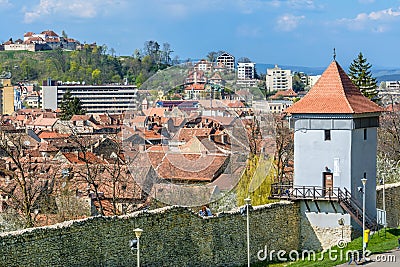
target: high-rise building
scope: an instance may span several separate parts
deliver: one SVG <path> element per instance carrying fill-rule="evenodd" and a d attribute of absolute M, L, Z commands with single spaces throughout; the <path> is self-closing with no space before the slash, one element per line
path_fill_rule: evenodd
<path fill-rule="evenodd" d="M 292 81 L 291 70 L 283 70 L 276 65 L 275 66 L 275 67 L 271 69 L 267 69 L 266 82 L 267 90 L 271 91 L 275 91 L 292 89 Z"/>
<path fill-rule="evenodd" d="M 255 77 L 255 67 L 256 63 L 250 62 L 239 62 L 238 65 L 238 79 L 254 79 Z"/>

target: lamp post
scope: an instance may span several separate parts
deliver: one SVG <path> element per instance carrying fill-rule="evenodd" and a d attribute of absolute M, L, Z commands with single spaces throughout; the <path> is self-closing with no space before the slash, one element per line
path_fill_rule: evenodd
<path fill-rule="evenodd" d="M 365 256 L 366 244 L 364 234 L 365 236 L 365 197 L 366 193 L 365 188 L 367 180 L 366 178 L 362 178 L 361 180 L 363 185 L 363 230 L 362 234 L 363 246 L 363 258 L 365 258 Z"/>
<path fill-rule="evenodd" d="M 140 237 L 143 231 L 143 230 L 139 228 L 135 228 L 137 229 L 134 229 L 135 235 L 137 239 L 137 267 L 140 267 Z"/>
<path fill-rule="evenodd" d="M 383 173 L 382 176 L 382 181 L 383 189 L 382 193 L 383 199 L 383 203 L 382 201 L 384 213 L 386 216 L 386 212 L 385 197 L 385 174 L 387 173 Z M 386 229 L 386 218 L 385 216 L 385 221 L 384 226 Z"/>
<path fill-rule="evenodd" d="M 247 199 L 244 199 L 246 206 L 246 212 L 247 230 L 247 257 L 248 267 L 250 267 L 250 237 L 249 220 L 249 208 L 251 201 L 251 199 L 249 198 L 245 198 Z"/>

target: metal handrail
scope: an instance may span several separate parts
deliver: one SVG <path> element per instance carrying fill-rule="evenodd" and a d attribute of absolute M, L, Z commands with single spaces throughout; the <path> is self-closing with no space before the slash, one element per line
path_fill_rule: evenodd
<path fill-rule="evenodd" d="M 289 185 L 275 184 L 271 184 L 271 196 L 281 198 L 300 199 L 310 199 L 308 198 L 317 199 L 325 199 L 338 198 L 339 191 L 338 193 L 339 187 L 326 188 L 317 186 L 297 186 Z"/>

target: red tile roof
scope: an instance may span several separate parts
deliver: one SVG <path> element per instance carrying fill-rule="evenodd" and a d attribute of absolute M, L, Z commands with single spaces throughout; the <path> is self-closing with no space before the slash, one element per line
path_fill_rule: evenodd
<path fill-rule="evenodd" d="M 352 114 L 371 113 L 382 112 L 383 109 L 367 98 L 363 96 L 359 89 L 355 86 L 345 72 L 337 62 L 333 61 L 325 71 L 317 82 L 305 97 L 288 108 L 286 109 L 286 113 L 297 114 L 311 113 L 316 114 Z"/>
<path fill-rule="evenodd" d="M 224 166 L 229 157 L 224 155 L 209 155 L 177 153 L 153 152 L 147 152 L 152 165 L 160 177 L 164 179 L 173 180 L 188 181 L 211 182 L 220 175 L 224 168 Z"/>
<path fill-rule="evenodd" d="M 277 99 L 281 97 L 296 97 L 297 95 L 297 93 L 293 91 L 294 90 L 290 88 L 290 89 L 282 91 L 279 91 L 274 95 L 269 98 L 273 99 Z"/>
<path fill-rule="evenodd" d="M 71 135 L 67 134 L 63 134 L 56 132 L 46 131 L 42 131 L 38 136 L 39 138 L 44 139 L 55 139 L 57 138 L 62 139 L 67 138 Z"/>

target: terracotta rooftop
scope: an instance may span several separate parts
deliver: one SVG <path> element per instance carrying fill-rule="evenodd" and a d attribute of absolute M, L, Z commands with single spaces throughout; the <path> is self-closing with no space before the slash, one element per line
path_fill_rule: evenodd
<path fill-rule="evenodd" d="M 290 107 L 286 109 L 286 113 L 297 114 L 311 113 L 316 114 L 357 114 L 382 112 L 383 109 L 367 98 L 363 96 L 359 89 L 354 85 L 346 73 L 336 61 L 333 61 L 325 71 L 315 85 L 311 89 L 304 98 L 294 104 Z"/>
<path fill-rule="evenodd" d="M 290 88 L 290 89 L 282 91 L 279 91 L 274 95 L 269 98 L 273 99 L 277 99 L 281 97 L 296 97 L 297 95 L 297 94 L 294 90 Z"/>
<path fill-rule="evenodd" d="M 62 139 L 67 138 L 71 135 L 67 134 L 62 134 L 57 132 L 47 131 L 42 131 L 38 136 L 39 138 L 44 139 L 55 139 L 57 138 Z"/>

